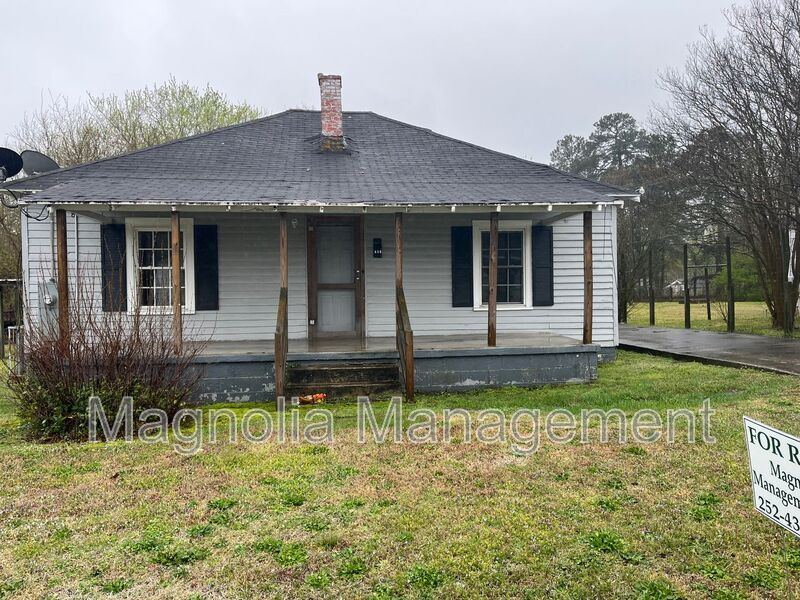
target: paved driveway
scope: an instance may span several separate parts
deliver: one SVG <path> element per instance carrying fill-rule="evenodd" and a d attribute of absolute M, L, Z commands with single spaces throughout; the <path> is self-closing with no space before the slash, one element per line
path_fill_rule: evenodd
<path fill-rule="evenodd" d="M 640 327 L 620 325 L 620 349 L 639 351 L 714 364 L 739 367 L 750 367 L 775 372 L 800 376 L 800 340 L 777 337 L 712 332 L 680 329 Z"/>

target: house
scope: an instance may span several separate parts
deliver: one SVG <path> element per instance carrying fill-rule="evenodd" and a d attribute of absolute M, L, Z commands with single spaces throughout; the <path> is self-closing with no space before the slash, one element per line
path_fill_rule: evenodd
<path fill-rule="evenodd" d="M 64 300 L 45 303 L 42 298 L 68 298 L 75 272 L 96 280 L 104 311 L 142 309 L 170 311 L 176 328 L 209 339 L 201 359 L 207 370 L 200 400 L 266 400 L 286 393 L 399 386 L 410 397 L 417 391 L 594 380 L 598 361 L 613 356 L 618 341 L 615 275 L 617 210 L 634 194 L 369 112 L 341 112 L 341 76 L 320 74 L 321 111 L 293 110 L 128 154 L 6 183 L 26 210 L 22 231 L 27 305 L 35 322 Z M 170 242 L 181 231 L 184 252 Z"/>
<path fill-rule="evenodd" d="M 664 287 L 665 295 L 670 298 L 676 298 L 681 297 L 684 291 L 684 285 L 682 280 L 677 279 L 672 282 Z"/>

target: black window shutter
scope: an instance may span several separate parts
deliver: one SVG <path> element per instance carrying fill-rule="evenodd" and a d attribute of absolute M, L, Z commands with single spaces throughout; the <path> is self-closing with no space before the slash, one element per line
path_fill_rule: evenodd
<path fill-rule="evenodd" d="M 473 307 L 473 297 L 472 230 L 472 226 L 456 226 L 451 228 L 451 259 L 452 281 L 452 307 Z"/>
<path fill-rule="evenodd" d="M 551 226 L 532 226 L 533 268 L 533 306 L 550 306 L 554 305 L 553 264 L 553 230 Z"/>
<path fill-rule="evenodd" d="M 127 310 L 127 292 L 126 251 L 125 228 L 124 224 L 102 224 L 101 229 L 101 259 L 102 281 L 102 307 L 104 312 L 117 312 Z"/>
<path fill-rule="evenodd" d="M 194 259 L 195 281 L 195 307 L 197 311 L 212 310 L 219 310 L 218 246 L 217 225 L 194 225 Z"/>

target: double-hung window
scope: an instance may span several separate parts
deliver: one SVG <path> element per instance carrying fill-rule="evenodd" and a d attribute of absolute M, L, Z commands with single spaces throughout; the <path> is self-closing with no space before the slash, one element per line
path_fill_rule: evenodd
<path fill-rule="evenodd" d="M 498 256 L 497 301 L 500 309 L 524 308 L 530 307 L 532 299 L 531 276 L 531 226 L 529 221 L 498 221 Z M 489 258 L 490 242 L 489 221 L 474 221 L 473 226 L 473 287 L 474 308 L 479 309 L 484 308 L 488 305 L 489 287 Z"/>
<path fill-rule="evenodd" d="M 126 219 L 126 227 L 128 291 L 128 306 L 130 311 L 137 307 L 146 312 L 169 312 L 172 306 L 172 233 L 169 219 Z M 194 312 L 194 252 L 193 219 L 181 219 L 180 233 L 181 277 L 181 303 L 185 313 Z"/>

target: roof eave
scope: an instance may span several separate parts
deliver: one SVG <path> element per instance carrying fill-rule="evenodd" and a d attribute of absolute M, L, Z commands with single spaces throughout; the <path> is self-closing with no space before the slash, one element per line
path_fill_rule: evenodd
<path fill-rule="evenodd" d="M 474 208 L 484 207 L 494 209 L 536 207 L 548 208 L 554 207 L 605 206 L 622 206 L 624 201 L 611 198 L 607 200 L 570 201 L 498 202 L 477 203 L 473 202 L 450 202 L 442 203 L 420 202 L 324 202 L 313 200 L 297 202 L 252 202 L 246 201 L 226 202 L 203 200 L 91 200 L 60 200 L 51 198 L 38 201 L 34 197 L 27 200 L 20 198 L 18 202 L 21 206 L 38 204 L 66 206 L 73 205 L 122 206 L 215 206 L 228 209 L 236 207 L 257 207 L 278 209 L 283 208 L 359 208 L 363 209 L 374 208 L 395 208 L 400 209 L 425 208 L 436 208 L 451 209 L 455 207 Z"/>

